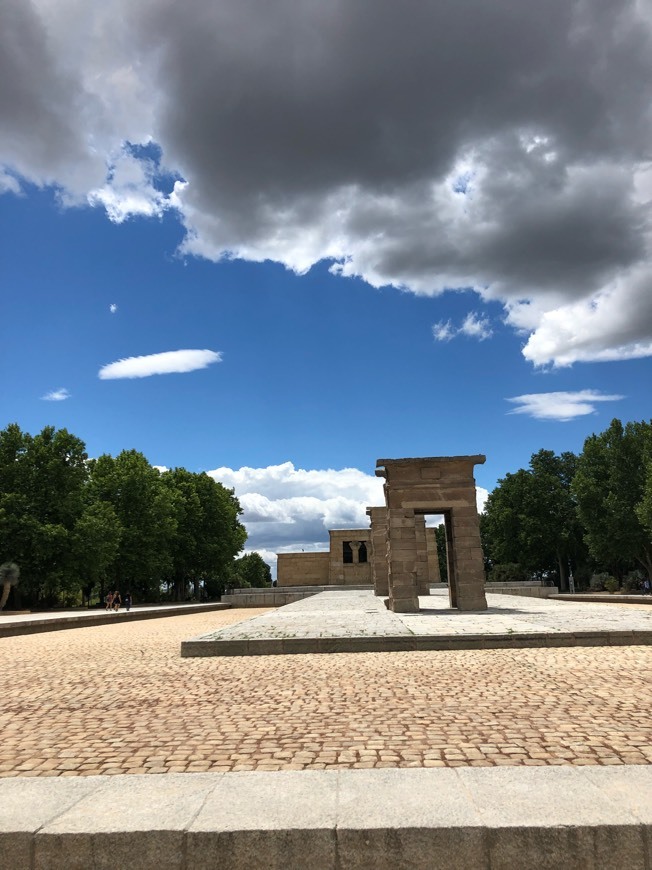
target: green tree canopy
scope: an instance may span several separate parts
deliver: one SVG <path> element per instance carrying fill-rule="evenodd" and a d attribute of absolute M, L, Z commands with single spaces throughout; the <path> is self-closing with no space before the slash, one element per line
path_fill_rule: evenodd
<path fill-rule="evenodd" d="M 652 424 L 645 422 L 629 422 L 624 427 L 620 420 L 615 419 L 604 432 L 586 439 L 573 482 L 573 490 L 577 499 L 579 516 L 585 531 L 585 540 L 592 556 L 619 579 L 635 565 L 640 565 L 652 577 L 652 546 L 650 527 L 646 527 L 649 464 L 652 456 Z"/>
<path fill-rule="evenodd" d="M 237 553 L 241 551 L 246 539 L 246 531 L 239 520 L 242 510 L 233 492 L 204 473 L 192 473 L 180 467 L 163 473 L 161 480 L 171 496 L 176 524 L 175 530 L 170 540 L 171 569 L 176 599 L 186 598 L 188 584 L 193 584 L 195 596 L 199 598 L 199 585 L 202 580 L 217 578 L 228 569 Z"/>
<path fill-rule="evenodd" d="M 488 498 L 482 523 L 483 544 L 492 563 L 520 565 L 526 573 L 542 575 L 554 571 L 558 574 L 562 588 L 567 588 L 568 563 L 571 558 L 582 558 L 582 541 L 571 484 L 578 459 L 573 453 L 567 452 L 557 456 L 553 451 L 541 450 L 532 455 L 529 470 L 522 469 L 500 480 L 497 487 Z"/>
<path fill-rule="evenodd" d="M 83 492 L 88 476 L 87 456 L 83 442 L 65 429 L 46 427 L 36 437 L 23 432 L 15 423 L 0 432 L 0 550 L 5 558 L 19 564 L 23 580 L 20 587 L 21 594 L 29 603 L 52 604 L 65 595 L 75 595 L 79 588 L 78 580 L 71 571 L 71 533 L 83 509 Z"/>
<path fill-rule="evenodd" d="M 271 569 L 263 559 L 258 552 L 251 552 L 235 560 L 233 567 L 233 580 L 237 581 L 234 585 L 257 587 L 264 587 L 271 586 Z"/>
<path fill-rule="evenodd" d="M 123 451 L 115 458 L 106 454 L 91 462 L 91 501 L 109 503 L 121 529 L 118 551 L 108 570 L 112 584 L 121 589 L 128 589 L 140 599 L 159 600 L 162 579 L 172 571 L 171 544 L 177 525 L 172 494 L 162 483 L 159 471 L 152 466 L 142 454 L 134 450 Z"/>

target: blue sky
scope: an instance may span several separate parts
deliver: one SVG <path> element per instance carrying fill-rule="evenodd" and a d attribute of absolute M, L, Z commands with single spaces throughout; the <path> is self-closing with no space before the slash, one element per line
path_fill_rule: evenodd
<path fill-rule="evenodd" d="M 573 25 L 562 2 L 531 23 L 500 9 L 465 73 L 485 97 L 473 110 L 463 77 L 432 93 L 422 83 L 441 81 L 444 62 L 435 49 L 442 29 L 466 40 L 466 31 L 444 3 L 411 4 L 399 20 L 392 4 L 380 3 L 374 33 L 362 40 L 369 20 L 359 12 L 340 10 L 322 27 L 320 52 L 303 51 L 305 36 L 284 5 L 261 23 L 247 4 L 191 2 L 182 22 L 167 5 L 143 4 L 160 42 L 123 0 L 81 13 L 73 0 L 62 0 L 56 18 L 46 0 L 13 4 L 4 45 L 27 45 L 23 56 L 9 52 L 0 143 L 0 272 L 3 330 L 2 425 L 15 421 L 32 433 L 46 425 L 65 426 L 85 441 L 91 456 L 135 447 L 157 466 L 212 471 L 241 497 L 251 542 L 272 560 L 275 550 L 321 547 L 331 526 L 357 525 L 380 492 L 372 471 L 379 457 L 486 453 L 475 479 L 487 491 L 541 448 L 579 451 L 587 435 L 605 429 L 611 419 L 638 420 L 652 417 L 652 284 L 650 219 L 649 108 L 637 98 L 641 76 L 650 76 L 650 22 L 623 2 L 604 21 L 579 4 L 572 7 L 608 59 L 602 73 L 567 36 Z M 513 27 L 525 46 L 536 32 L 537 55 L 502 50 Z M 434 44 L 418 69 L 411 60 L 426 30 Z M 638 61 L 636 89 L 622 63 L 623 52 Z M 307 22 L 320 17 L 319 4 L 297 1 Z M 398 27 L 405 31 L 387 56 L 387 40 Z M 626 37 L 611 45 L 614 20 Z M 293 47 L 292 66 L 278 39 Z M 476 5 L 480 31 L 485 7 Z M 486 80 L 490 62 L 497 82 Z"/>

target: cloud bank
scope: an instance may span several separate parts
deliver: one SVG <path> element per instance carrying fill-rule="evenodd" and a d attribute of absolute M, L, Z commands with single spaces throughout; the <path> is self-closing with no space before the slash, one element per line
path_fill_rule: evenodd
<path fill-rule="evenodd" d="M 524 395 L 507 399 L 518 406 L 507 413 L 514 414 L 525 414 L 535 419 L 567 422 L 579 416 L 587 415 L 596 412 L 596 403 L 621 400 L 625 396 L 604 394 L 599 391 L 587 389 L 575 392 L 554 392 Z"/>
<path fill-rule="evenodd" d="M 248 532 L 247 551 L 257 550 L 270 565 L 275 566 L 277 553 L 293 551 L 316 551 L 328 549 L 328 530 L 340 528 L 368 528 L 369 522 L 365 507 L 384 504 L 383 480 L 354 468 L 309 470 L 295 468 L 291 461 L 262 468 L 243 467 L 237 470 L 225 467 L 218 468 L 208 472 L 211 477 L 234 490 L 244 511 L 243 520 Z M 482 510 L 488 494 L 484 488 L 477 488 L 478 510 Z"/>
<path fill-rule="evenodd" d="M 185 373 L 205 368 L 209 365 L 221 361 L 222 357 L 220 353 L 209 350 L 179 350 L 148 355 L 125 358 L 104 366 L 99 370 L 98 377 L 102 380 L 143 378 L 155 375 L 175 373 Z"/>
<path fill-rule="evenodd" d="M 361 0 L 353 4 L 307 0 L 219 0 L 151 0 L 84 3 L 79 0 L 5 0 L 0 38 L 0 114 L 0 189 L 16 192 L 19 180 L 56 186 L 64 203 L 91 202 L 116 222 L 176 209 L 186 231 L 182 251 L 215 260 L 225 257 L 277 261 L 300 273 L 326 257 L 339 274 L 426 295 L 471 287 L 482 300 L 503 304 L 507 323 L 524 335 L 524 356 L 535 365 L 567 366 L 579 361 L 627 359 L 652 355 L 652 165 L 649 146 L 652 132 L 652 14 L 649 4 L 628 0 L 550 0 L 545 4 L 431 0 Z"/>

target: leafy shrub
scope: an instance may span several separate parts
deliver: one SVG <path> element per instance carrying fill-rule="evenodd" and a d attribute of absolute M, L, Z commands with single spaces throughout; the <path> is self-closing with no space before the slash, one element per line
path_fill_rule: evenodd
<path fill-rule="evenodd" d="M 489 582 L 520 582 L 529 580 L 529 575 L 521 565 L 517 563 L 506 563 L 504 564 L 494 565 L 493 569 L 489 575 Z"/>
<path fill-rule="evenodd" d="M 604 582 L 604 587 L 606 591 L 613 594 L 618 590 L 619 586 L 617 579 L 613 577 L 609 576 Z"/>
<path fill-rule="evenodd" d="M 589 587 L 591 591 L 604 591 L 606 588 L 605 584 L 608 579 L 610 579 L 610 575 L 605 572 L 597 573 L 592 575 L 590 579 Z"/>
<path fill-rule="evenodd" d="M 643 582 L 645 578 L 644 572 L 639 569 L 632 570 L 623 578 L 623 589 L 626 591 L 630 591 L 637 592 L 643 590 Z"/>

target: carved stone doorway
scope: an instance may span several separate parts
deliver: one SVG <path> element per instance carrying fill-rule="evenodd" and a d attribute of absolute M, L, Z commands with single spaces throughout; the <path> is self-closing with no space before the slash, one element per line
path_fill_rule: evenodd
<path fill-rule="evenodd" d="M 375 475 L 385 478 L 387 583 L 389 609 L 395 612 L 419 612 L 418 596 L 424 592 L 418 568 L 419 556 L 417 528 L 425 514 L 440 514 L 445 518 L 450 604 L 461 610 L 484 610 L 487 606 L 484 588 L 484 566 L 473 472 L 474 466 L 486 462 L 483 455 L 469 456 L 390 459 L 378 459 Z"/>

